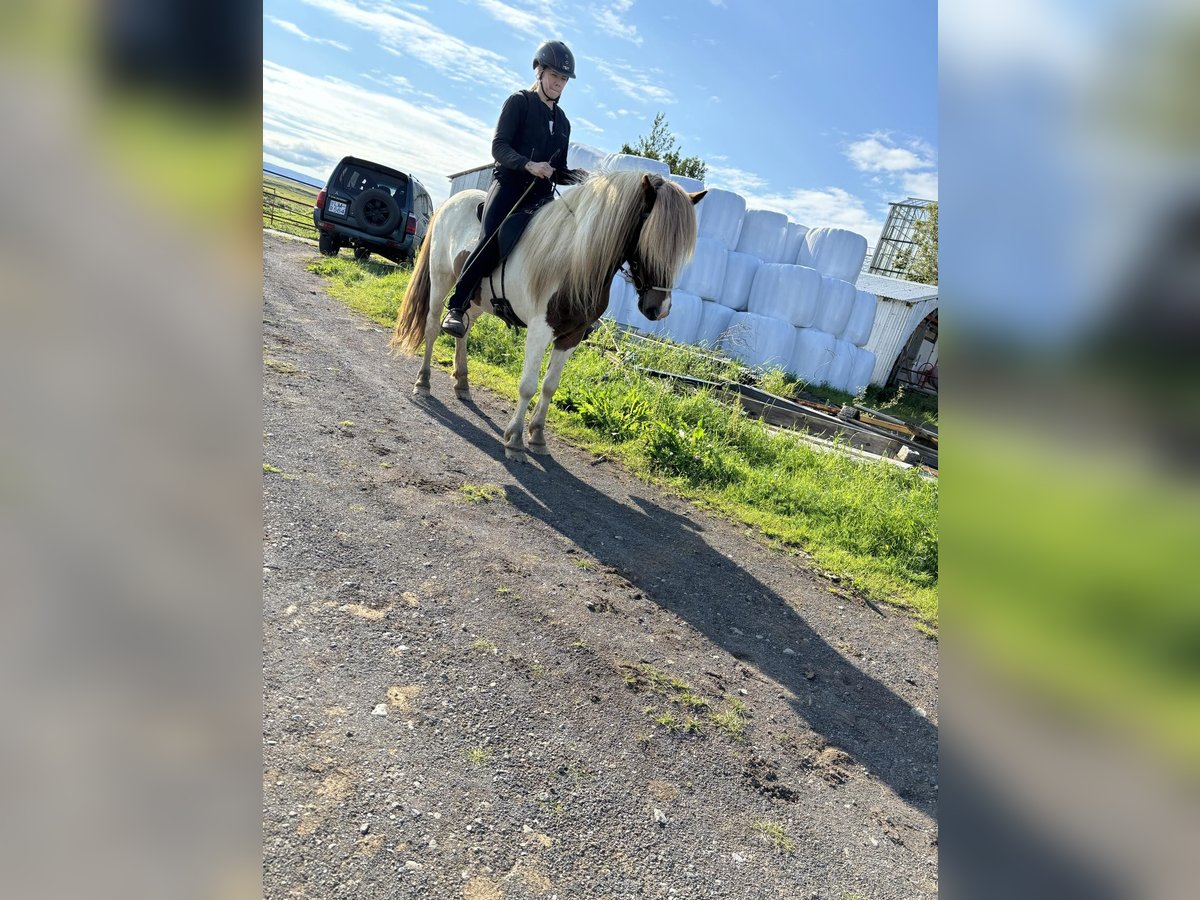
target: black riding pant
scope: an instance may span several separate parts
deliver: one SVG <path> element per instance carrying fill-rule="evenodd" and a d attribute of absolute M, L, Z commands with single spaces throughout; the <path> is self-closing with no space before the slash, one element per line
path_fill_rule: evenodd
<path fill-rule="evenodd" d="M 447 301 L 447 308 L 463 311 L 468 307 L 471 298 L 482 279 L 496 268 L 500 261 L 500 237 L 492 237 L 520 199 L 528 186 L 528 182 L 494 179 L 490 187 L 484 204 L 479 241 L 465 262 L 457 282 Z M 528 208 L 542 201 L 553 190 L 549 182 L 534 185 L 522 203 L 522 208 Z"/>

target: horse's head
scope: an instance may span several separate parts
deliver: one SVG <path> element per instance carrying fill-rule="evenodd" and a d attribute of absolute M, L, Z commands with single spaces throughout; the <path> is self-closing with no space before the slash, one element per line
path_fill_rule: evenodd
<path fill-rule="evenodd" d="M 656 175 L 643 175 L 641 183 L 642 199 L 639 223 L 631 236 L 625 259 L 637 294 L 639 311 L 651 321 L 665 318 L 669 313 L 674 282 L 679 272 L 690 259 L 695 247 L 697 228 L 693 206 L 703 198 L 706 191 L 691 193 L 685 191 L 677 184 Z"/>

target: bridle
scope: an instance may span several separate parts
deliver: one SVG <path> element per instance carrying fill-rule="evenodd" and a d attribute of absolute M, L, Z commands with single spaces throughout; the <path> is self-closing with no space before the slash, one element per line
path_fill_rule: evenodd
<path fill-rule="evenodd" d="M 622 264 L 617 273 L 634 286 L 640 301 L 648 291 L 657 291 L 669 298 L 672 292 L 671 287 L 647 285 L 643 265 L 637 254 L 637 249 L 644 226 L 650 215 L 657 197 L 657 189 L 640 212 L 639 222 L 627 242 L 622 255 Z"/>

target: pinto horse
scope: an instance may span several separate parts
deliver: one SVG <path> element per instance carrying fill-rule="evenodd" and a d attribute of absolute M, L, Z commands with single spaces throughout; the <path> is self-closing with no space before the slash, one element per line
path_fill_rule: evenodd
<path fill-rule="evenodd" d="M 694 253 L 697 231 L 694 207 L 706 192 L 690 193 L 668 179 L 639 172 L 618 171 L 592 175 L 561 199 L 547 203 L 535 212 L 519 242 L 491 278 L 485 277 L 473 298 L 467 321 L 468 329 L 481 312 L 495 312 L 505 301 L 527 328 L 517 408 L 503 435 L 507 458 L 527 462 L 525 451 L 547 453 L 544 431 L 545 418 L 566 361 L 607 307 L 611 279 L 625 263 L 637 292 L 639 311 L 652 322 L 668 315 L 675 278 Z M 391 341 L 391 349 L 415 352 L 424 342 L 425 352 L 413 393 L 429 395 L 431 358 L 443 311 L 430 297 L 445 298 L 480 234 L 478 208 L 485 195 L 481 190 L 467 190 L 454 195 L 436 211 L 417 259 Z M 453 375 L 459 399 L 469 399 L 465 335 L 457 339 Z M 529 422 L 529 445 L 523 441 L 525 415 L 534 395 L 545 349 L 553 342 L 553 353 L 541 387 L 541 399 Z"/>

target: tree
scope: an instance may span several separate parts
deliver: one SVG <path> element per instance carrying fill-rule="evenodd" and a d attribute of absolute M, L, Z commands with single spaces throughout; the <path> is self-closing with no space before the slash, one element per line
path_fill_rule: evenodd
<path fill-rule="evenodd" d="M 667 163 L 671 173 L 703 181 L 707 171 L 707 165 L 697 156 L 682 157 L 676 138 L 669 132 L 664 112 L 656 115 L 649 135 L 639 137 L 635 145 L 624 143 L 619 152 L 657 160 Z"/>
<path fill-rule="evenodd" d="M 917 282 L 936 285 L 938 281 L 938 203 L 934 202 L 929 205 L 927 216 L 914 224 L 914 245 L 910 255 L 906 255 L 902 266 L 908 278 Z"/>

